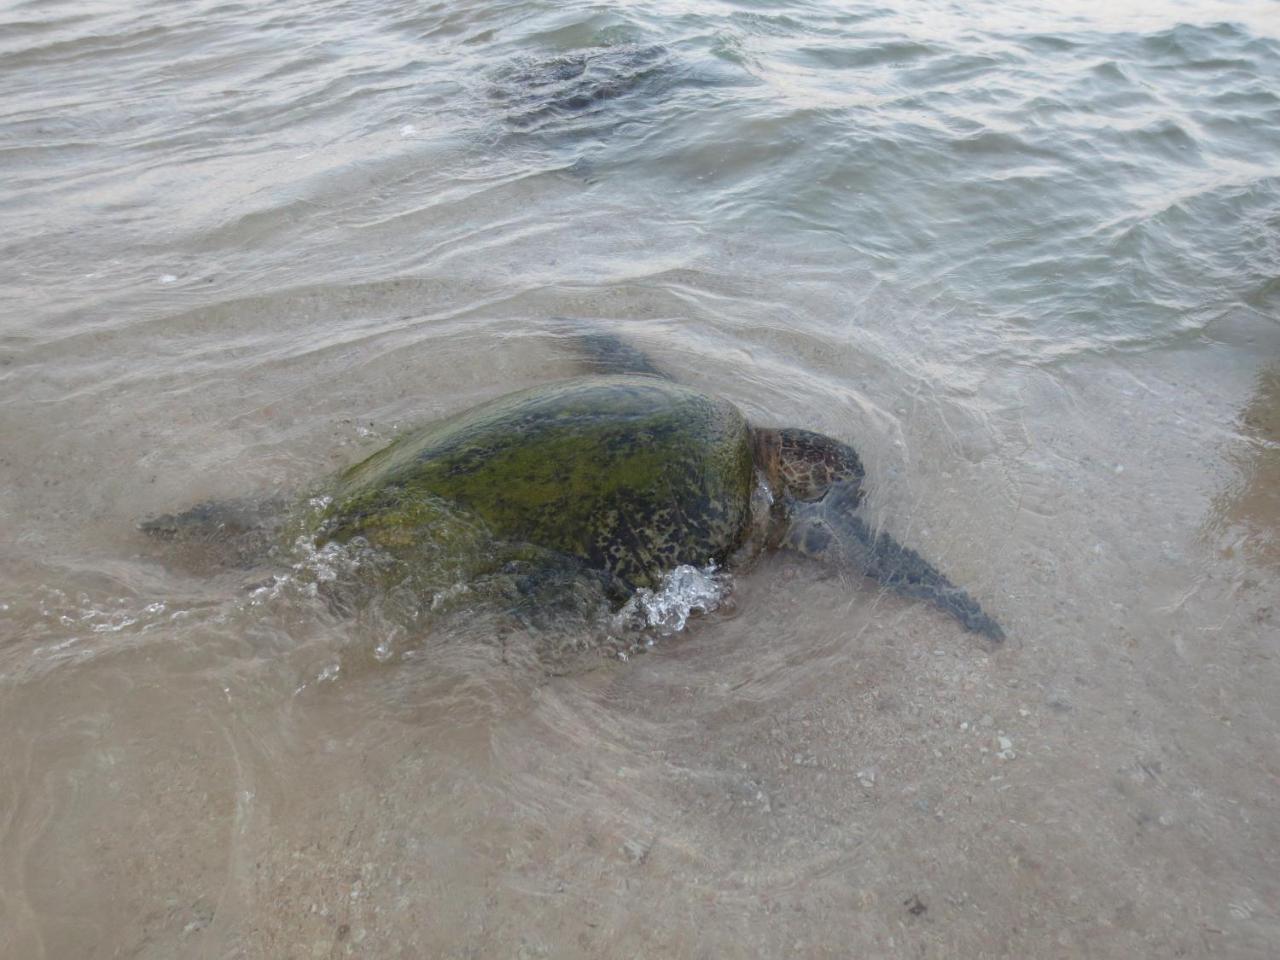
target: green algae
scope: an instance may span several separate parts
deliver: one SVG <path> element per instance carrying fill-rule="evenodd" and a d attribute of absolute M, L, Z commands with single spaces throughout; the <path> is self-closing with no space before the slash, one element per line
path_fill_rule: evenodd
<path fill-rule="evenodd" d="M 361 537 L 375 548 L 420 564 L 427 556 L 447 561 L 459 574 L 475 576 L 517 562 L 546 567 L 549 554 L 573 558 L 616 581 L 614 590 L 658 585 L 663 573 L 683 563 L 723 562 L 739 543 L 747 524 L 753 470 L 749 431 L 741 413 L 731 404 L 651 376 L 585 377 L 512 395 L 409 434 L 344 473 L 324 517 L 318 542 L 346 543 Z M 514 557 L 518 545 L 539 551 L 536 558 Z"/>

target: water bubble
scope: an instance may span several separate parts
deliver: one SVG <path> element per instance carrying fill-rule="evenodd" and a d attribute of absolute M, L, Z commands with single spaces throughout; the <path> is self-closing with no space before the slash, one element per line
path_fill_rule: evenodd
<path fill-rule="evenodd" d="M 689 565 L 680 565 L 666 575 L 660 588 L 656 591 L 640 588 L 617 615 L 624 623 L 653 629 L 661 636 L 670 636 L 684 629 L 691 614 L 713 612 L 729 593 L 730 583 L 728 575 L 717 570 L 714 563 L 702 569 Z"/>
<path fill-rule="evenodd" d="M 324 667 L 319 673 L 316 678 L 316 683 L 327 682 L 335 680 L 340 672 L 341 668 L 340 664 L 336 663 L 332 663 Z"/>

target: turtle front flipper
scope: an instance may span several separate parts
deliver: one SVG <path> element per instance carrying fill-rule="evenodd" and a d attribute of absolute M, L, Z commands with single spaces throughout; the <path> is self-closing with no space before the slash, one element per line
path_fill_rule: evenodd
<path fill-rule="evenodd" d="M 861 514 L 863 468 L 854 450 L 841 442 L 805 430 L 756 430 L 754 438 L 758 466 L 764 471 L 772 488 L 781 495 L 775 505 L 774 531 L 770 545 L 792 550 L 837 567 L 862 572 L 904 596 L 928 600 L 958 619 L 967 629 L 999 642 L 1005 638 L 1002 628 L 973 599 L 915 551 L 898 543 L 889 534 L 873 530 Z"/>
<path fill-rule="evenodd" d="M 857 512 L 856 501 L 837 487 L 822 502 L 797 505 L 780 545 L 838 567 L 860 571 L 900 594 L 929 601 L 953 616 L 967 629 L 997 642 L 1004 641 L 1003 630 L 968 593 L 958 587 L 914 550 L 900 544 L 887 533 L 874 531 Z"/>
<path fill-rule="evenodd" d="M 589 321 L 564 318 L 556 318 L 555 322 L 560 333 L 565 336 L 573 350 L 583 358 L 591 373 L 603 375 L 648 375 L 666 378 L 666 374 L 652 363 L 649 357 L 640 350 L 619 337 L 600 328 Z"/>

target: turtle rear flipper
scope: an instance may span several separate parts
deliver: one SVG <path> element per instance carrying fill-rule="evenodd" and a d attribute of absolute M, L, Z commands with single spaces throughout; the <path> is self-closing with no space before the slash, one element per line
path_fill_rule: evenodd
<path fill-rule="evenodd" d="M 152 538 L 175 542 L 199 555 L 202 565 L 218 567 L 249 567 L 263 559 L 277 542 L 286 517 L 289 501 L 278 499 L 256 500 L 207 501 L 177 513 L 160 515 L 141 522 L 137 528 Z"/>

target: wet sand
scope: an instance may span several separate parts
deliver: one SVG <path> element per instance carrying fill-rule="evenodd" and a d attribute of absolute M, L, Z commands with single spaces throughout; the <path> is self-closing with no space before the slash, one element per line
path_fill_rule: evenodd
<path fill-rule="evenodd" d="M 344 622 L 296 597 L 258 605 L 217 597 L 236 584 L 185 580 L 145 553 L 113 561 L 136 579 L 118 605 L 140 622 L 84 636 L 85 624 L 120 624 L 107 607 L 121 569 L 76 567 L 82 594 L 53 596 L 50 564 L 15 571 L 39 605 L 9 602 L 8 625 L 28 639 L 6 648 L 5 759 L 4 956 L 681 955 L 1266 956 L 1277 935 L 1275 635 L 1276 581 L 1265 541 L 1266 421 L 1274 412 L 1273 373 L 1255 361 L 1267 330 L 1150 357 L 1084 360 L 984 387 L 965 402 L 990 411 L 978 431 L 943 400 L 918 405 L 897 438 L 868 436 L 862 447 L 884 524 L 931 553 L 1002 618 L 1011 640 L 991 648 L 934 611 L 779 555 L 738 578 L 732 604 L 626 663 L 588 657 L 563 677 L 476 632 L 408 641 L 392 663 L 370 656 L 377 624 Z M 115 467 L 34 489 L 6 477 L 48 534 L 60 497 L 91 499 L 104 480 L 124 507 L 101 517 L 105 559 L 154 497 Z M 204 442 L 172 434 L 172 457 L 193 460 L 264 413 L 230 383 L 207 390 L 217 414 Z M 268 416 L 306 425 L 317 454 L 352 427 L 341 396 L 314 403 L 300 392 Z M 516 330 L 531 380 L 572 371 L 552 340 Z M 639 341 L 692 380 L 667 327 L 634 323 Z M 363 409 L 394 410 L 398 391 L 374 373 Z M 468 348 L 439 343 L 435 373 L 457 377 Z M 707 358 L 726 393 L 736 388 L 729 363 Z M 163 612 L 138 612 L 150 594 L 170 596 Z M 95 435 L 120 415 L 116 405 L 99 412 Z M 376 440 L 351 435 L 348 459 Z"/>

